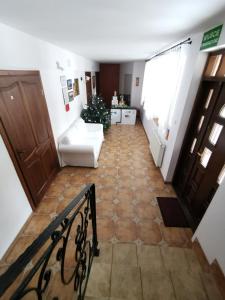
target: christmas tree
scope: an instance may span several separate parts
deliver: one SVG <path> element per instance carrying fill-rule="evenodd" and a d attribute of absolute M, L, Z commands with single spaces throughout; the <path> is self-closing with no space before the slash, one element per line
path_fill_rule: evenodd
<path fill-rule="evenodd" d="M 110 127 L 111 123 L 111 117 L 110 110 L 106 108 L 102 97 L 94 95 L 91 99 L 91 104 L 89 104 L 87 108 L 82 110 L 81 114 L 81 118 L 87 123 L 98 123 L 103 124 L 103 129 L 106 130 Z"/>

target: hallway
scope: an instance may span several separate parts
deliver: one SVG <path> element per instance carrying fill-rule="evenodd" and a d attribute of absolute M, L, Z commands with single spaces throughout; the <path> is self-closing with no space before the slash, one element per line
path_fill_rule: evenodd
<path fill-rule="evenodd" d="M 203 256 L 199 254 L 197 258 L 190 240 L 192 233 L 190 229 L 164 227 L 155 196 L 175 196 L 172 186 L 163 182 L 160 172 L 155 166 L 149 151 L 148 142 L 141 123 L 135 126 L 113 125 L 106 134 L 97 169 L 69 167 L 65 168 L 59 173 L 50 187 L 44 199 L 25 226 L 15 243 L 1 261 L 0 272 L 4 272 L 7 268 L 45 228 L 54 217 L 63 210 L 84 185 L 93 181 L 96 185 L 97 209 L 97 222 L 98 238 L 100 242 L 101 256 L 95 259 L 87 292 L 87 299 L 100 299 L 141 299 L 200 299 L 217 300 L 221 299 L 213 278 L 209 271 L 209 267 Z M 62 299 L 72 299 L 63 293 Z M 73 254 L 67 262 L 71 266 Z"/>

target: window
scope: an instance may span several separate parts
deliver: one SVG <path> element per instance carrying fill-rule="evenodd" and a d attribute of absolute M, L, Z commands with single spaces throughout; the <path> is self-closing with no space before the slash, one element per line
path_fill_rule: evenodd
<path fill-rule="evenodd" d="M 205 105 L 205 109 L 208 109 L 210 103 L 214 90 L 212 89 L 210 89 L 207 99 Z"/>
<path fill-rule="evenodd" d="M 191 148 L 190 153 L 193 153 L 197 140 L 198 139 L 194 138 Z"/>
<path fill-rule="evenodd" d="M 205 76 L 210 76 L 215 77 L 221 62 L 222 56 L 221 54 L 217 55 L 214 55 L 210 56 L 207 67 L 205 72 Z"/>
<path fill-rule="evenodd" d="M 225 118 L 225 106 L 224 104 L 220 111 L 219 115 L 221 118 Z"/>
<path fill-rule="evenodd" d="M 223 128 L 223 126 L 219 124 L 215 123 L 212 128 L 211 132 L 209 136 L 209 140 L 212 145 L 216 145 L 218 139 Z"/>
<path fill-rule="evenodd" d="M 207 147 L 205 147 L 203 153 L 202 152 L 200 162 L 203 167 L 206 168 L 208 164 L 210 158 L 212 154 L 212 150 L 211 152 Z"/>
<path fill-rule="evenodd" d="M 218 177 L 217 182 L 219 185 L 222 183 L 225 177 L 225 165 L 224 165 Z"/>
<path fill-rule="evenodd" d="M 182 76 L 186 59 L 186 54 L 185 47 L 178 47 L 159 56 L 155 57 L 146 63 L 145 70 L 143 86 L 142 99 L 142 103 L 144 108 L 146 119 L 158 120 L 158 129 L 159 133 L 162 137 L 166 138 L 171 127 L 173 120 L 174 111 L 178 92 L 182 78 Z"/>
<path fill-rule="evenodd" d="M 202 115 L 198 125 L 198 133 L 201 129 L 202 125 L 204 121 L 204 118 L 206 117 L 203 116 Z"/>

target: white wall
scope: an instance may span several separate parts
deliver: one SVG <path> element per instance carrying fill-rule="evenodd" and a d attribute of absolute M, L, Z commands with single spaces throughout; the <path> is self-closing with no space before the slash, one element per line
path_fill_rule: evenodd
<path fill-rule="evenodd" d="M 0 69 L 29 70 L 40 70 L 43 85 L 49 112 L 55 139 L 79 116 L 82 108 L 82 102 L 86 104 L 86 89 L 84 71 L 98 71 L 98 64 L 75 54 L 33 37 L 27 34 L 4 25 L 0 24 L 1 47 L 0 48 Z M 70 103 L 70 111 L 66 112 L 65 110 L 60 82 L 60 75 L 66 75 L 68 79 L 73 79 L 83 77 L 82 82 L 79 78 L 80 91 L 80 95 L 76 97 L 74 101 Z M 64 70 L 64 72 L 56 68 L 56 63 L 57 61 Z"/>
<path fill-rule="evenodd" d="M 217 191 L 206 212 L 193 237 L 193 241 L 197 238 L 209 262 L 212 263 L 215 258 L 216 258 L 219 264 L 225 275 L 225 203 L 224 199 L 225 191 L 225 180 L 217 190 Z"/>
<path fill-rule="evenodd" d="M 142 92 L 143 81 L 145 65 L 145 61 L 135 61 L 133 65 L 133 77 L 132 81 L 131 100 L 131 106 L 140 109 L 141 98 Z M 139 79 L 139 86 L 136 86 L 136 80 L 137 76 Z"/>
<path fill-rule="evenodd" d="M 28 218 L 32 211 L 24 191 L 19 180 L 16 172 L 1 136 L 0 137 L 0 179 L 0 207 L 1 205 L 0 214 L 0 258 L 2 257 L 6 250 L 12 242 L 19 231 Z"/>
<path fill-rule="evenodd" d="M 119 92 L 120 94 L 124 94 L 124 75 L 127 74 L 131 74 L 133 77 L 133 69 L 134 63 L 132 62 L 129 62 L 125 63 L 121 63 L 120 66 L 120 77 Z"/>
<path fill-rule="evenodd" d="M 31 36 L 7 26 L 0 24 L 0 35 L 1 39 L 0 56 L 0 70 L 40 70 L 44 90 L 51 121 L 55 141 L 79 115 L 83 106 L 82 103 L 86 103 L 86 88 L 84 72 L 89 71 L 93 72 L 98 70 L 98 64 L 89 60 Z M 0 216 L 0 233 L 1 237 L 0 250 L 0 257 L 2 256 L 19 231 L 31 212 L 30 206 L 14 168 L 1 139 L 0 141 L 0 199 L 1 203 Z M 65 75 L 69 79 L 79 78 L 80 85 L 80 95 L 76 97 L 74 101 L 70 103 L 70 111 L 66 113 L 62 93 L 60 79 L 60 75 Z M 64 70 L 62 71 L 55 66 L 57 61 Z M 84 77 L 82 82 L 79 77 Z"/>
<path fill-rule="evenodd" d="M 123 94 L 124 92 L 124 75 L 127 74 L 131 74 L 132 76 L 131 96 L 131 106 L 132 106 L 139 109 L 140 107 L 142 89 L 144 73 L 145 63 L 144 61 L 136 61 L 132 62 L 124 63 L 120 64 L 120 93 Z M 139 86 L 136 86 L 136 77 L 139 77 Z"/>

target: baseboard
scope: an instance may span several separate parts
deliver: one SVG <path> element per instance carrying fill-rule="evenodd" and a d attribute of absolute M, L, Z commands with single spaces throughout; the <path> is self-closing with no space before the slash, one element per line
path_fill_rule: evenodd
<path fill-rule="evenodd" d="M 224 300 L 225 298 L 225 277 L 223 272 L 216 259 L 210 264 L 209 264 L 207 259 L 201 246 L 197 239 L 193 242 L 193 249 L 195 252 L 197 256 L 204 272 L 210 272 L 213 276 L 216 282 L 221 294 Z"/>

